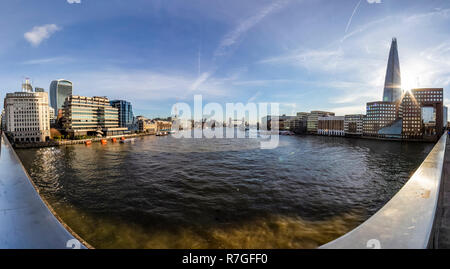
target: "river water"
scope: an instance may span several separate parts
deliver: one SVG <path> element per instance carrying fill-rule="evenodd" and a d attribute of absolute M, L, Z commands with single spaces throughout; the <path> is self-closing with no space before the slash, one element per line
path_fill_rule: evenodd
<path fill-rule="evenodd" d="M 306 136 L 280 136 L 279 146 L 274 149 L 261 149 L 259 139 L 179 139 L 169 136 L 148 136 L 139 138 L 133 142 L 67 146 L 61 147 L 17 150 L 18 155 L 43 196 L 52 206 L 63 220 L 79 235 L 96 248 L 313 248 L 332 240 L 354 228 L 383 206 L 402 186 L 418 167 L 432 148 L 432 144 L 395 142 L 334 137 Z"/>

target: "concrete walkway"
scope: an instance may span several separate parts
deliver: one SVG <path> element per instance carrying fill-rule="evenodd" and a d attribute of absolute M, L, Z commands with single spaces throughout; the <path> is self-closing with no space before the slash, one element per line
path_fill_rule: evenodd
<path fill-rule="evenodd" d="M 15 153 L 9 143 L 3 137 L 0 148 L 0 248 L 7 249 L 54 249 L 77 248 L 87 248 L 78 242 L 58 220 L 52 213 L 37 193 Z"/>

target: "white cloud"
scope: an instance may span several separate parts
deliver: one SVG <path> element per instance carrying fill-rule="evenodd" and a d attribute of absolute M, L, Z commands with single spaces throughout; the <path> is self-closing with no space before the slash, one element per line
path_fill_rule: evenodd
<path fill-rule="evenodd" d="M 47 58 L 28 60 L 23 62 L 20 64 L 29 65 L 45 64 L 50 63 L 65 63 L 72 60 L 71 58 L 63 57 L 50 57 L 52 58 Z"/>
<path fill-rule="evenodd" d="M 239 39 L 239 38 L 256 25 L 262 20 L 269 15 L 285 6 L 289 1 L 284 0 L 282 1 L 278 1 L 267 6 L 260 10 L 258 13 L 243 21 L 234 29 L 230 32 L 224 36 L 214 54 L 216 57 L 221 56 L 226 54 L 228 49 L 234 45 Z"/>
<path fill-rule="evenodd" d="M 38 46 L 42 41 L 49 38 L 52 34 L 61 29 L 60 27 L 54 24 L 49 24 L 41 26 L 36 26 L 30 31 L 25 33 L 24 35 L 25 39 L 29 42 L 34 46 Z"/>
<path fill-rule="evenodd" d="M 371 4 L 377 3 L 378 4 L 382 3 L 381 0 L 367 0 L 368 3 Z"/>
<path fill-rule="evenodd" d="M 282 7 L 286 6 L 289 0 L 281 0 L 266 6 L 254 15 L 249 18 L 244 20 L 235 28 L 231 31 L 226 34 L 221 40 L 219 44 L 214 53 L 213 66 L 209 71 L 201 73 L 195 81 L 191 84 L 189 88 L 191 91 L 196 89 L 206 82 L 212 77 L 219 67 L 216 61 L 220 58 L 229 55 L 233 48 L 235 48 L 238 41 L 242 36 L 259 23 L 266 17 L 277 10 L 281 9 Z"/>
<path fill-rule="evenodd" d="M 81 4 L 81 0 L 67 0 L 67 3 L 72 4 Z"/>

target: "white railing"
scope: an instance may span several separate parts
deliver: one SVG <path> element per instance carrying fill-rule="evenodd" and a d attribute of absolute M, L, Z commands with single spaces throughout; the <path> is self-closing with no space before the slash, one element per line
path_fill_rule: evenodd
<path fill-rule="evenodd" d="M 69 232 L 70 228 L 65 225 L 57 219 L 56 214 L 46 202 L 41 198 L 18 157 L 4 134 L 0 138 L 0 236 L 0 248 L 5 249 L 46 249 L 85 248 L 87 244 L 82 242 L 75 237 L 76 235 Z"/>
<path fill-rule="evenodd" d="M 409 180 L 402 188 L 389 202 L 370 218 L 355 229 L 335 240 L 320 247 L 324 249 L 372 248 L 405 249 L 423 249 L 428 247 L 433 236 L 433 227 L 437 210 L 442 177 L 447 135 L 445 132 L 421 165 Z"/>

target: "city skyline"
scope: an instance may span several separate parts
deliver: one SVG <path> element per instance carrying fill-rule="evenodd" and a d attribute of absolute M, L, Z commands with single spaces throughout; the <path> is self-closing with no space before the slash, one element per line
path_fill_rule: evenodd
<path fill-rule="evenodd" d="M 445 27 L 450 19 L 450 4 L 444 1 L 429 3 L 405 1 L 347 1 L 340 3 L 317 1 L 282 1 L 210 2 L 174 3 L 135 1 L 128 3 L 105 1 L 70 3 L 63 1 L 41 1 L 38 6 L 30 1 L 0 3 L 0 14 L 14 26 L 0 26 L 5 42 L 0 46 L 1 74 L 0 98 L 4 98 L 6 93 L 20 91 L 20 81 L 29 76 L 35 86 L 43 87 L 48 93 L 51 80 L 64 78 L 74 82 L 73 93 L 88 96 L 107 96 L 111 99 L 126 99 L 133 104 L 134 114 L 150 117 L 169 116 L 171 105 L 177 102 L 191 102 L 194 94 L 202 94 L 207 102 L 280 102 L 280 114 L 294 115 L 298 111 L 324 110 L 333 111 L 338 115 L 365 113 L 365 103 L 382 98 L 389 48 L 392 36 L 398 38 L 403 90 L 419 87 L 442 87 L 446 89 L 449 85 L 450 41 Z"/>

